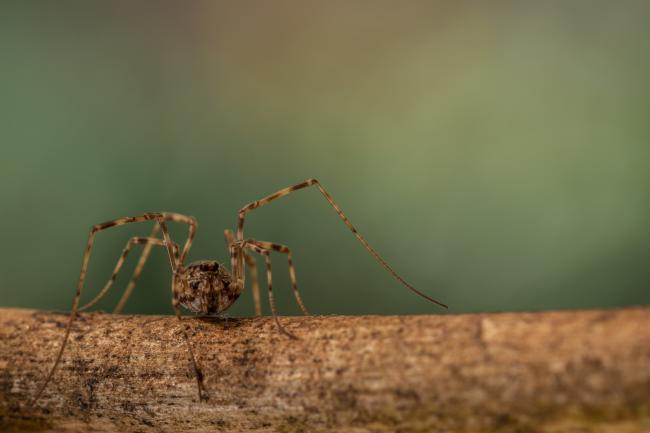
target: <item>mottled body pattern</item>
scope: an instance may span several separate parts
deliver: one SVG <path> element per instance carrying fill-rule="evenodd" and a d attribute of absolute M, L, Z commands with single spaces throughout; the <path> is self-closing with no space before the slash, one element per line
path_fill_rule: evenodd
<path fill-rule="evenodd" d="M 204 260 L 191 263 L 177 278 L 186 279 L 188 283 L 184 290 L 180 291 L 177 296 L 180 304 L 185 308 L 193 312 L 207 314 L 217 314 L 222 312 L 229 308 L 237 299 L 241 292 L 236 284 L 232 284 L 233 281 L 231 275 L 226 268 L 215 261 Z"/>
<path fill-rule="evenodd" d="M 290 338 L 298 338 L 283 327 L 278 318 L 273 295 L 272 272 L 270 253 L 273 251 L 287 255 L 289 274 L 295 299 L 304 314 L 308 314 L 298 290 L 291 250 L 286 245 L 244 238 L 243 230 L 246 215 L 251 211 L 298 190 L 313 186 L 317 188 L 357 239 L 385 270 L 411 291 L 435 304 L 446 306 L 414 288 L 392 269 L 388 264 L 369 244 L 351 223 L 331 196 L 316 179 L 309 179 L 250 203 L 240 209 L 236 235 L 229 230 L 224 231 L 230 256 L 231 270 L 216 261 L 203 260 L 184 265 L 197 229 L 197 222 L 193 217 L 167 212 L 153 212 L 133 217 L 125 217 L 94 225 L 91 229 L 83 256 L 82 266 L 69 320 L 62 343 L 53 366 L 31 403 L 36 402 L 53 376 L 64 352 L 73 323 L 78 313 L 94 305 L 108 293 L 131 250 L 137 245 L 144 245 L 143 250 L 132 276 L 114 311 L 120 313 L 132 292 L 153 247 L 157 246 L 166 249 L 172 272 L 172 306 L 182 326 L 180 306 L 193 312 L 203 314 L 218 314 L 228 309 L 238 298 L 245 286 L 245 267 L 248 266 L 256 315 L 261 315 L 261 305 L 256 262 L 249 252 L 256 252 L 265 258 L 268 297 L 272 315 L 279 331 Z M 128 242 L 119 258 L 109 281 L 91 301 L 79 308 L 81 292 L 84 284 L 94 240 L 97 233 L 106 229 L 126 224 L 153 221 L 153 229 L 148 237 L 133 237 Z M 186 326 L 181 327 L 197 382 L 199 399 L 207 399 L 203 383 L 203 375 L 194 354 Z M 182 249 L 171 239 L 167 226 L 170 221 L 187 225 L 188 234 Z M 157 236 L 162 230 L 162 238 Z"/>

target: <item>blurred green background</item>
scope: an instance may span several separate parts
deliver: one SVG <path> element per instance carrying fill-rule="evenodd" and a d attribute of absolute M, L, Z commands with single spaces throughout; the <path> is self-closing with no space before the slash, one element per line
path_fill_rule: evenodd
<path fill-rule="evenodd" d="M 643 1 L 509 2 L 465 3 L 448 1 L 290 2 L 64 3 L 2 2 L 0 8 L 0 204 L 1 213 L 0 306 L 70 309 L 89 227 L 93 224 L 121 216 L 164 210 L 196 215 L 201 226 L 189 259 L 227 259 L 222 229 L 234 227 L 240 206 L 307 177 L 319 177 L 368 241 L 411 283 L 459 312 L 624 306 L 650 303 L 650 46 L 650 3 Z M 355 240 L 316 190 L 305 190 L 252 213 L 246 235 L 292 246 L 305 304 L 316 314 L 438 313 L 443 311 L 412 295 L 384 272 Z M 170 273 L 163 251 L 155 251 L 125 312 L 170 313 Z M 137 225 L 99 233 L 84 296 L 87 300 L 103 286 L 129 236 L 148 234 L 149 227 Z M 274 256 L 276 292 L 282 314 L 298 314 L 289 287 L 285 257 Z M 112 310 L 137 260 L 133 255 L 113 293 L 99 308 Z M 249 316 L 254 311 L 248 290 L 228 314 Z M 175 228 L 174 235 L 181 240 L 185 228 Z"/>

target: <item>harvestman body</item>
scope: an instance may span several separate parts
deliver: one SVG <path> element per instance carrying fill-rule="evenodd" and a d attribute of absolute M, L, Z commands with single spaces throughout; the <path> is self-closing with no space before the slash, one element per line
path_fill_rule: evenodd
<path fill-rule="evenodd" d="M 197 313 L 208 314 L 218 314 L 228 309 L 236 300 L 244 289 L 245 277 L 244 266 L 249 265 L 256 315 L 261 315 L 261 307 L 256 262 L 248 253 L 251 249 L 265 257 L 269 300 L 272 315 L 279 331 L 290 338 L 297 338 L 283 327 L 277 316 L 272 289 L 272 278 L 270 252 L 276 251 L 287 255 L 291 282 L 296 301 L 304 314 L 308 315 L 297 288 L 296 277 L 290 249 L 284 245 L 252 239 L 244 239 L 243 230 L 247 213 L 295 191 L 312 186 L 316 186 L 356 238 L 377 261 L 398 281 L 412 291 L 431 302 L 447 308 L 447 306 L 417 290 L 396 273 L 356 230 L 330 195 L 316 179 L 309 179 L 303 182 L 290 186 L 240 208 L 236 238 L 230 230 L 224 231 L 231 259 L 231 270 L 215 261 L 201 260 L 187 265 L 183 264 L 190 249 L 198 225 L 194 218 L 174 213 L 147 213 L 141 216 L 120 218 L 92 226 L 85 249 L 80 276 L 70 316 L 63 341 L 54 364 L 44 382 L 39 389 L 33 401 L 37 401 L 51 379 L 60 361 L 69 337 L 72 325 L 78 313 L 97 303 L 108 292 L 116 278 L 130 250 L 137 244 L 145 245 L 142 254 L 124 293 L 113 312 L 120 313 L 133 290 L 153 246 L 160 246 L 167 250 L 172 271 L 172 302 L 177 318 L 181 321 L 180 306 Z M 121 255 L 109 280 L 96 297 L 84 306 L 79 307 L 80 298 L 96 233 L 112 227 L 144 221 L 155 221 L 153 229 L 148 237 L 134 237 L 129 240 Z M 188 224 L 188 236 L 182 250 L 171 240 L 167 227 L 169 221 Z M 200 400 L 207 398 L 203 383 L 201 370 L 198 365 L 185 327 L 181 326 L 188 349 L 197 382 Z M 156 236 L 162 231 L 162 239 Z"/>

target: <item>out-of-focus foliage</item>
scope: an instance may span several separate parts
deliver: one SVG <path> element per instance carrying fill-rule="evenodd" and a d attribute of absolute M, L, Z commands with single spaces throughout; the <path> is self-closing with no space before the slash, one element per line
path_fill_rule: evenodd
<path fill-rule="evenodd" d="M 318 177 L 369 241 L 415 286 L 450 305 L 453 312 L 619 306 L 650 303 L 650 55 L 649 3 L 625 1 L 461 3 L 455 2 L 205 2 L 172 3 L 4 2 L 0 5 L 0 305 L 68 309 L 72 299 L 88 229 L 94 223 L 147 211 L 167 210 L 196 215 L 201 226 L 190 258 L 227 259 L 222 230 L 234 226 L 238 209 L 248 202 L 307 177 Z M 401 288 L 369 257 L 316 191 L 303 191 L 250 214 L 246 235 L 291 245 L 305 302 L 314 313 L 423 313 L 440 311 Z M 126 312 L 170 312 L 170 273 L 164 253 L 156 250 Z M 135 226 L 99 233 L 85 292 L 87 298 L 104 284 L 129 236 L 148 234 L 149 227 Z M 288 285 L 285 258 L 274 257 L 280 312 L 297 313 Z M 101 307 L 111 310 L 137 258 L 132 257 L 113 294 Z M 231 312 L 236 315 L 252 313 L 250 292 Z"/>

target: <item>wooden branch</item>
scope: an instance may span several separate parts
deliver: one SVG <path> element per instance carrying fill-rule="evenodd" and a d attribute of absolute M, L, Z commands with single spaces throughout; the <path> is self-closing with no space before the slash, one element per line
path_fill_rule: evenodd
<path fill-rule="evenodd" d="M 543 431 L 650 432 L 650 307 L 618 310 L 391 317 L 283 317 L 284 326 L 302 338 L 296 341 L 279 334 L 270 318 L 222 319 L 186 319 L 195 350 L 203 369 L 210 401 L 198 403 L 196 386 L 179 323 L 175 317 L 127 316 L 96 313 L 82 314 L 76 324 L 62 364 L 35 408 L 27 404 L 50 368 L 64 331 L 68 315 L 28 310 L 0 309 L 0 429 L 45 429 L 51 431 L 188 431 L 327 432 Z"/>

